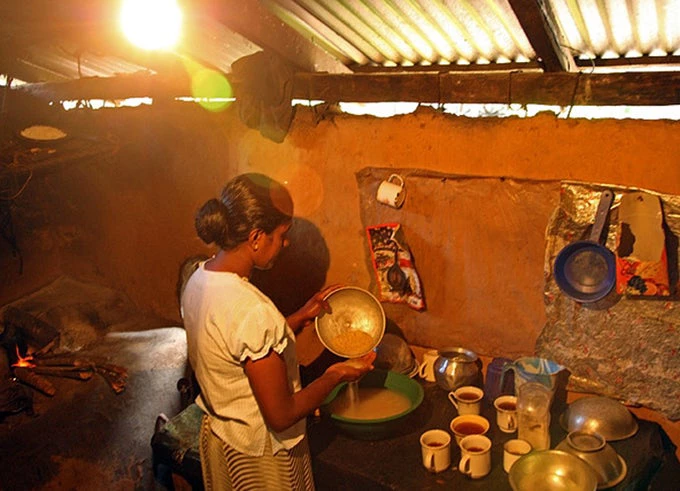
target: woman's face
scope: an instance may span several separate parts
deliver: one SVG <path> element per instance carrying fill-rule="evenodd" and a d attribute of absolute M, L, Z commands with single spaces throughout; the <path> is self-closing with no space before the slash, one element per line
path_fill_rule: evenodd
<path fill-rule="evenodd" d="M 266 270 L 271 269 L 282 249 L 289 245 L 288 234 L 292 221 L 278 226 L 269 234 L 263 232 L 260 242 L 260 248 L 258 258 L 255 264 L 256 269 Z"/>

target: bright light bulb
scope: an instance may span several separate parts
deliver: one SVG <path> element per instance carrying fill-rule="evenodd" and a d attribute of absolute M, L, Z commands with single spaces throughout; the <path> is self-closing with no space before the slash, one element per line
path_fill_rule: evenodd
<path fill-rule="evenodd" d="M 179 39 L 182 21 L 182 12 L 175 0 L 125 0 L 121 12 L 120 18 L 123 32 L 130 41 L 141 48 L 149 50 L 172 48 Z"/>

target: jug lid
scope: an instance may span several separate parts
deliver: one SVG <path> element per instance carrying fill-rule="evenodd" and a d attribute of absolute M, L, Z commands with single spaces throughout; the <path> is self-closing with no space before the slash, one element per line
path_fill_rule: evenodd
<path fill-rule="evenodd" d="M 438 350 L 438 354 L 440 357 L 459 362 L 475 362 L 479 359 L 476 353 L 470 350 L 460 347 L 446 347 Z"/>

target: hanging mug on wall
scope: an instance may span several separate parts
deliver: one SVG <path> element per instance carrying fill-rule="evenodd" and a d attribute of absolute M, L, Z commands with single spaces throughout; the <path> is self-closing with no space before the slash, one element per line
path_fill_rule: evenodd
<path fill-rule="evenodd" d="M 381 203 L 385 204 L 394 208 L 400 208 L 404 203 L 406 192 L 404 179 L 398 174 L 392 174 L 385 180 L 380 183 L 377 193 L 377 200 Z"/>

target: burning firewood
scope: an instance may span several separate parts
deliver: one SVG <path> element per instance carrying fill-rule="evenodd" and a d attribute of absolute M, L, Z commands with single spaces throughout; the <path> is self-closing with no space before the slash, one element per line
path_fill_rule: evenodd
<path fill-rule="evenodd" d="M 128 374 L 126 370 L 118 366 L 107 364 L 95 365 L 95 371 L 100 374 L 104 378 L 114 391 L 117 394 L 122 393 L 125 389 Z"/>
<path fill-rule="evenodd" d="M 50 381 L 41 376 L 34 373 L 32 369 L 28 367 L 14 367 L 14 375 L 17 379 L 26 384 L 51 397 L 55 395 L 56 390 Z"/>
<path fill-rule="evenodd" d="M 36 356 L 27 355 L 22 357 L 17 348 L 18 363 L 14 364 L 15 371 L 21 367 L 22 377 L 17 376 L 20 380 L 48 394 L 53 396 L 54 388 L 51 394 L 45 384 L 41 384 L 35 379 L 44 380 L 41 375 L 63 377 L 81 380 L 89 380 L 94 373 L 99 373 L 117 395 L 125 390 L 128 373 L 123 367 L 103 362 L 85 358 L 81 358 L 71 353 L 53 353 Z M 47 389 L 42 390 L 41 386 Z M 45 380 L 46 384 L 50 382 Z"/>
<path fill-rule="evenodd" d="M 37 366 L 32 369 L 35 374 L 42 375 L 55 376 L 75 379 L 80 380 L 89 380 L 93 374 L 93 369 L 85 368 L 62 366 Z"/>

